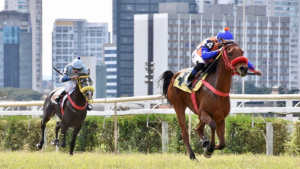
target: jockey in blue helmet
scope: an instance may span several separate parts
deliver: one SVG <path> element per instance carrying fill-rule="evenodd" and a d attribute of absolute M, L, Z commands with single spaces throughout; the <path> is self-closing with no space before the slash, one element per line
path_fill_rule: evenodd
<path fill-rule="evenodd" d="M 192 61 L 195 65 L 193 69 L 189 75 L 186 82 L 186 87 L 187 85 L 190 89 L 192 86 L 192 82 L 194 79 L 197 73 L 205 67 L 205 65 L 213 61 L 216 56 L 221 52 L 223 47 L 219 49 L 217 44 L 215 43 L 221 43 L 223 39 L 224 40 L 229 41 L 233 41 L 234 39 L 232 34 L 226 26 L 225 29 L 221 31 L 217 34 L 217 37 L 208 38 L 203 41 L 202 42 L 193 52 L 192 55 Z M 257 72 L 257 75 L 261 75 L 261 71 L 255 68 L 252 63 L 248 60 L 248 65 L 249 69 L 255 71 L 253 72 Z"/>
<path fill-rule="evenodd" d="M 65 88 L 62 92 L 55 100 L 58 105 L 59 105 L 61 98 L 63 98 L 63 96 L 75 88 L 77 80 L 79 77 L 79 73 L 87 73 L 88 71 L 87 67 L 84 65 L 79 56 L 77 59 L 73 60 L 71 64 L 66 65 L 62 72 L 63 76 L 60 78 L 60 82 L 64 82 Z M 89 103 L 87 107 L 89 109 L 87 110 L 92 110 L 92 107 Z"/>

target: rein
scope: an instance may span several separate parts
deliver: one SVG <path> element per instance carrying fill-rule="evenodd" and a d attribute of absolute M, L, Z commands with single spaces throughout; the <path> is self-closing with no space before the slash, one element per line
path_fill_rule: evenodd
<path fill-rule="evenodd" d="M 86 78 L 91 76 L 88 75 L 86 76 L 79 76 L 78 81 L 77 79 L 77 84 L 79 87 L 79 91 L 80 89 L 81 93 L 83 93 L 88 90 L 92 90 L 90 91 L 94 92 L 94 87 L 90 86 L 86 86 L 82 88 L 80 81 L 81 78 Z M 93 98 L 92 100 L 88 100 L 86 96 L 84 95 L 85 98 L 87 102 L 92 103 L 93 103 Z"/>

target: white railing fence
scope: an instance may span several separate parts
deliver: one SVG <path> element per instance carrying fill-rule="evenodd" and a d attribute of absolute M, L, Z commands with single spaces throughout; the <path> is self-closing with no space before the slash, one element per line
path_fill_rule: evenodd
<path fill-rule="evenodd" d="M 104 106 L 104 111 L 89 111 L 87 115 L 98 116 L 114 116 L 115 153 L 117 153 L 117 136 L 118 138 L 117 129 L 117 116 L 120 115 L 151 114 L 175 114 L 174 109 L 156 109 L 158 105 L 162 105 L 167 103 L 166 99 L 160 95 L 152 95 L 150 96 L 138 96 L 134 97 L 112 98 L 94 99 L 94 108 L 98 105 Z M 286 119 L 293 122 L 293 114 L 297 114 L 300 113 L 300 107 L 296 107 L 300 104 L 300 94 L 284 95 L 246 95 L 230 94 L 231 102 L 231 109 L 230 114 L 249 114 L 270 113 L 286 115 Z M 0 103 L 0 116 L 25 115 L 39 116 L 43 114 L 42 108 L 44 101 L 23 101 L 21 102 L 4 102 Z M 244 107 L 243 104 L 251 102 L 257 102 L 259 101 L 270 102 L 283 101 L 286 103 L 286 107 Z M 267 154 L 272 155 L 273 151 L 273 136 L 273 131 L 269 124 L 267 124 L 267 132 L 270 131 L 271 133 L 266 133 Z M 118 104 L 127 102 L 142 105 L 143 109 L 131 109 L 123 111 L 118 111 Z M 166 129 L 167 124 L 164 124 L 162 130 L 162 136 L 163 150 L 166 150 L 166 145 L 168 142 L 168 133 Z M 191 132 L 191 113 L 188 108 L 185 113 L 189 115 L 189 136 Z M 297 102 L 294 107 L 293 102 Z M 24 109 L 24 106 L 26 110 L 20 110 L 20 108 Z"/>

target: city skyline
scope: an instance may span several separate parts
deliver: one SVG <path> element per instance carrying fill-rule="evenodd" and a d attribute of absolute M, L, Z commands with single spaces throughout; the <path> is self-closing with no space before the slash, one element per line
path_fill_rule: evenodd
<path fill-rule="evenodd" d="M 78 0 L 66 0 L 62 1 L 56 0 L 47 0 L 43 2 L 43 80 L 47 80 L 51 79 L 52 73 L 52 39 L 53 23 L 57 19 L 85 19 L 89 22 L 97 22 L 108 23 L 108 29 L 112 34 L 112 0 L 101 1 L 101 3 L 96 0 L 88 0 L 84 1 Z M 0 0 L 0 9 L 4 11 L 4 0 Z"/>

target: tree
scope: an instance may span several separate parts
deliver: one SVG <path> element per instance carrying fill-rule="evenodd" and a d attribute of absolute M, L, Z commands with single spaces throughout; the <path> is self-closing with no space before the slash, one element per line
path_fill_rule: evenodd
<path fill-rule="evenodd" d="M 42 96 L 42 94 L 36 91 L 29 89 L 16 88 L 10 87 L 5 87 L 2 92 L 5 93 L 7 93 L 8 99 L 19 101 L 23 101 L 24 100 L 28 101 L 33 100 L 40 100 Z"/>

